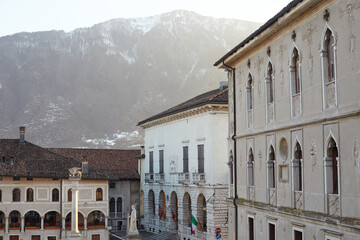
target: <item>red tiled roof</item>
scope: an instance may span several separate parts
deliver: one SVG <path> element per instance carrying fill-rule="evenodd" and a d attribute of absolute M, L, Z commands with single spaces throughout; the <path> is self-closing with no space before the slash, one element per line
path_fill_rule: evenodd
<path fill-rule="evenodd" d="M 180 104 L 169 109 L 144 120 L 139 122 L 138 125 L 139 126 L 148 122 L 168 116 L 177 113 L 184 111 L 201 106 L 208 104 L 228 104 L 228 88 L 221 90 L 219 88 L 214 90 L 204 93 L 193 98 Z"/>
<path fill-rule="evenodd" d="M 80 162 L 84 155 L 88 160 L 88 164 L 89 178 L 104 178 L 110 180 L 139 180 L 140 178 L 138 172 L 138 159 L 141 154 L 141 150 L 127 150 L 105 149 L 82 149 L 60 148 L 50 148 L 49 150 L 53 152 L 61 155 L 65 157 L 70 157 Z"/>
<path fill-rule="evenodd" d="M 71 158 L 64 157 L 26 141 L 24 144 L 19 144 L 19 139 L 0 139 L 0 176 L 30 177 L 51 178 L 67 178 L 69 174 L 68 169 L 72 167 L 78 167 L 80 166 L 79 162 Z M 5 157 L 5 163 L 3 163 L 2 157 Z M 11 158 L 13 158 L 13 164 L 11 164 Z"/>
<path fill-rule="evenodd" d="M 49 149 L 41 147 L 26 141 L 24 144 L 19 144 L 19 139 L 0 139 L 0 176 L 18 177 L 49 178 L 68 178 L 69 174 L 68 169 L 74 167 L 81 167 L 81 160 L 84 154 L 88 160 L 88 166 L 89 174 L 81 176 L 83 179 L 106 180 L 139 180 L 139 175 L 137 171 L 138 158 L 141 154 L 140 150 L 115 150 L 93 149 Z M 3 156 L 5 161 L 3 164 Z"/>

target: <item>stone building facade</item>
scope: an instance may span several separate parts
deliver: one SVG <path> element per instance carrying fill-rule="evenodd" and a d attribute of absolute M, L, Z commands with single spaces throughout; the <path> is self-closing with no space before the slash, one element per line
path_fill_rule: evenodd
<path fill-rule="evenodd" d="M 228 70 L 229 88 L 229 162 L 233 164 L 234 174 L 234 190 L 230 193 L 228 201 L 230 215 L 229 230 L 229 239 L 284 239 L 301 240 L 305 239 L 350 240 L 360 239 L 360 147 L 360 60 L 360 1 L 345 0 L 314 0 L 308 1 L 295 0 L 227 54 L 216 62 L 215 66 Z"/>
<path fill-rule="evenodd" d="M 120 175 L 115 162 L 108 165 L 104 154 L 99 150 L 87 159 L 83 154 L 75 158 L 56 153 L 56 149 L 46 149 L 25 141 L 25 130 L 22 126 L 20 130 L 20 139 L 0 139 L 0 239 L 13 240 L 25 239 L 34 240 L 55 240 L 60 239 L 97 240 L 109 238 L 109 181 L 129 178 L 138 178 L 137 167 L 137 157 L 141 151 L 130 152 L 128 157 L 133 160 L 135 168 L 131 171 L 131 165 L 127 172 Z M 97 158 L 93 158 L 95 154 Z"/>
<path fill-rule="evenodd" d="M 100 149 L 82 149 L 60 148 L 53 148 L 48 150 L 50 150 L 58 154 L 75 159 L 81 159 L 85 157 L 90 167 L 98 166 L 96 167 L 96 171 L 101 171 L 107 174 L 108 185 L 108 195 L 109 213 L 108 224 L 112 231 L 125 231 L 127 227 L 127 222 L 126 217 L 131 211 L 131 205 L 135 204 L 139 214 L 140 204 L 140 177 L 138 171 L 138 157 L 140 157 L 141 151 L 137 150 Z"/>
<path fill-rule="evenodd" d="M 145 227 L 147 231 L 158 233 L 165 231 L 170 232 L 177 232 L 180 239 L 216 239 L 216 228 L 221 229 L 223 235 L 227 236 L 227 209 L 226 205 L 227 187 L 227 171 L 226 161 L 227 143 L 226 139 L 228 102 L 227 88 L 223 87 L 198 96 L 168 110 L 143 121 L 138 124 L 145 129 L 145 158 L 144 166 L 145 176 L 144 191 L 145 213 Z M 191 231 L 191 216 L 198 222 L 198 226 Z"/>

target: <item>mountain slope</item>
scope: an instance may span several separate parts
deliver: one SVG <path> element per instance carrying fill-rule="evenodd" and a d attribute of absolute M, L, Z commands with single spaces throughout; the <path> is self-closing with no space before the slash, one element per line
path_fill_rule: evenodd
<path fill-rule="evenodd" d="M 196 95 L 218 87 L 218 82 L 225 80 L 225 75 L 211 65 L 215 61 L 233 46 L 255 30 L 260 24 L 235 20 L 217 19 L 186 11 L 176 11 L 152 17 L 131 19 L 116 19 L 95 25 L 90 28 L 77 29 L 71 32 L 55 31 L 28 33 L 20 33 L 0 38 L 0 138 L 16 138 L 18 125 L 27 125 L 27 140 L 48 147 L 129 147 L 140 142 L 142 138 L 136 127 L 137 122 Z"/>

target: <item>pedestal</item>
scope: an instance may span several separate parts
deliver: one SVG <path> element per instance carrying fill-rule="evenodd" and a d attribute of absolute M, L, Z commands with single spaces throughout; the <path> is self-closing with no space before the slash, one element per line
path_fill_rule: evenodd
<path fill-rule="evenodd" d="M 143 237 L 139 234 L 135 235 L 128 235 L 126 236 L 126 240 L 141 240 L 142 238 Z"/>
<path fill-rule="evenodd" d="M 71 240 L 81 240 L 81 234 L 79 233 L 70 233 L 69 238 Z"/>

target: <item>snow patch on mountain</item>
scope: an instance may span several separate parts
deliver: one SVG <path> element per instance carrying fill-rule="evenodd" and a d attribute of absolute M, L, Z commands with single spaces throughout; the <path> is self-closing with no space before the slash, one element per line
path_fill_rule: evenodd
<path fill-rule="evenodd" d="M 142 31 L 144 35 L 148 32 L 156 25 L 160 22 L 160 17 L 158 16 L 155 16 L 151 17 L 137 18 L 131 19 L 130 25 L 133 29 L 137 29 Z"/>
<path fill-rule="evenodd" d="M 141 136 L 142 137 L 140 133 L 138 131 L 126 132 L 122 131 L 122 132 L 119 131 L 115 133 L 110 137 L 105 134 L 105 137 L 101 138 L 86 138 L 84 135 L 81 139 L 83 142 L 88 143 L 95 145 L 107 146 L 111 147 L 116 145 L 116 142 L 122 141 L 124 140 L 130 143 L 136 142 Z M 132 144 L 128 146 L 131 147 L 136 147 L 139 145 L 137 144 Z"/>

